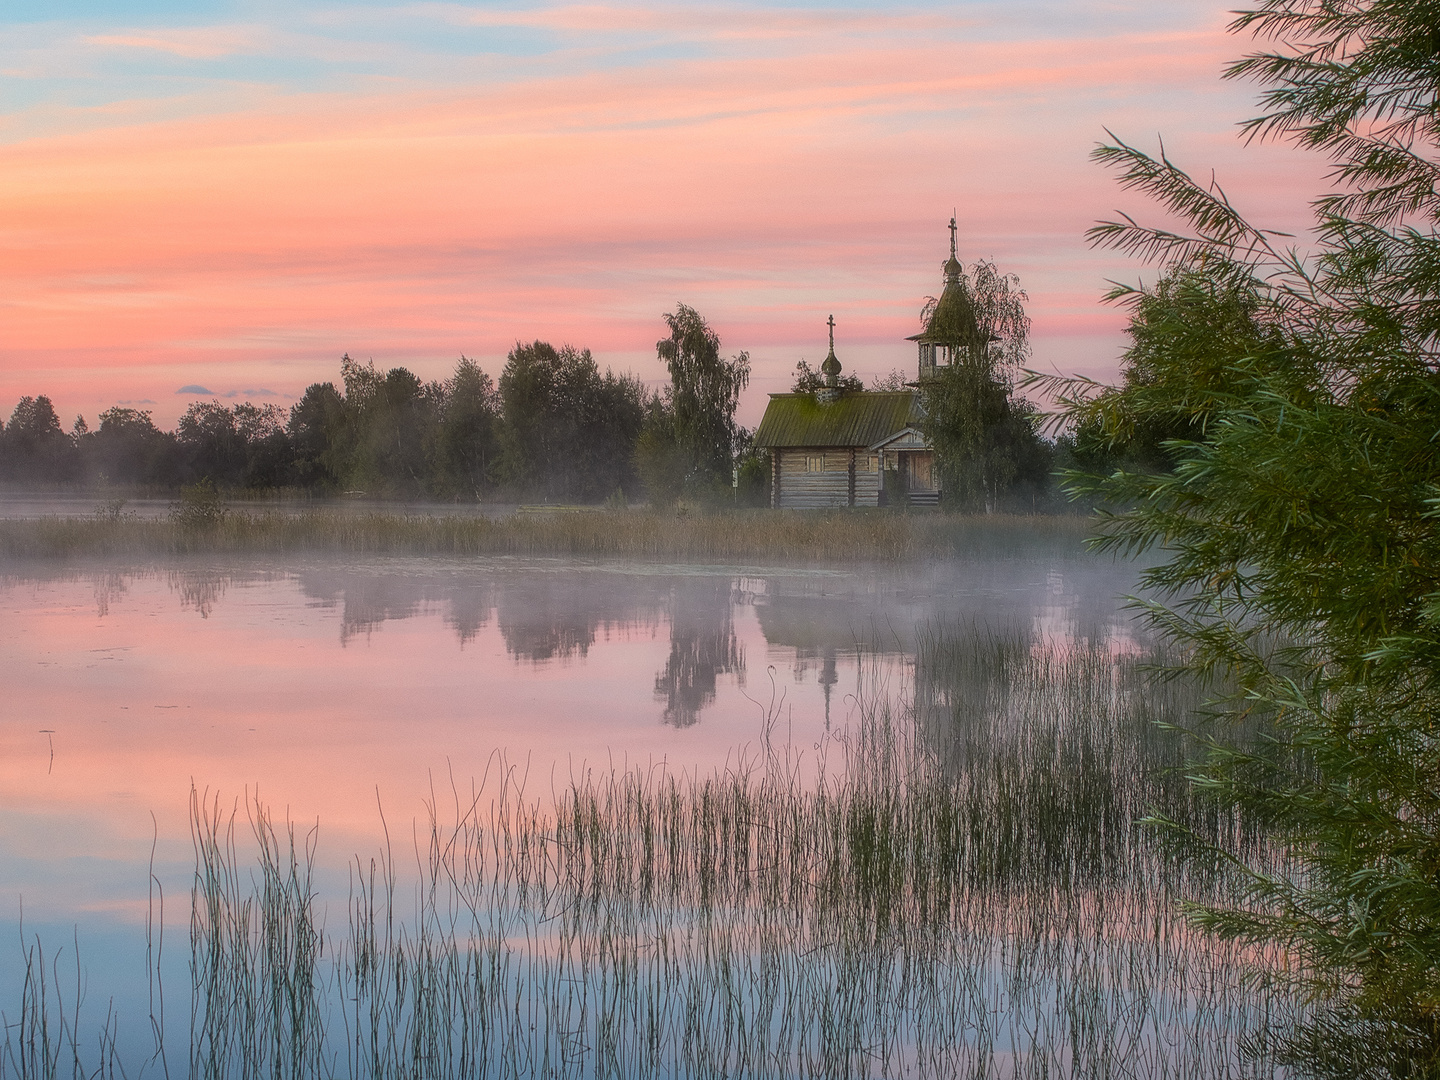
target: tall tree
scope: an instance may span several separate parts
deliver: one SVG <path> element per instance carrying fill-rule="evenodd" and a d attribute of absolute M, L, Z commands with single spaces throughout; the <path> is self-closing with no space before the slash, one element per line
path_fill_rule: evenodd
<path fill-rule="evenodd" d="M 436 439 L 444 395 L 443 387 L 436 383 L 426 384 L 403 366 L 379 372 L 372 361 L 362 364 L 344 355 L 341 364 L 344 398 L 343 422 L 329 430 L 326 464 L 343 486 L 380 496 L 413 498 L 436 494 L 430 458 Z M 316 394 L 328 398 L 322 390 Z"/>
<path fill-rule="evenodd" d="M 635 486 L 633 456 L 644 415 L 645 391 L 636 379 L 601 372 L 589 351 L 566 346 L 559 349 L 538 340 L 529 344 L 518 343 L 510 352 L 498 386 L 502 416 L 501 449 L 496 474 L 517 493 L 550 499 L 595 501 Z"/>
<path fill-rule="evenodd" d="M 286 424 L 292 450 L 291 481 L 301 487 L 320 490 L 334 490 L 348 471 L 348 460 L 344 457 L 347 441 L 345 399 L 332 382 L 310 384 L 301 398 L 292 408 Z"/>
<path fill-rule="evenodd" d="M 157 429 L 149 412 L 117 406 L 99 414 L 99 428 L 90 436 L 86 447 L 90 474 L 101 482 L 125 485 L 172 485 L 178 481 L 178 445 L 175 434 Z"/>
<path fill-rule="evenodd" d="M 737 430 L 734 419 L 739 395 L 749 383 L 750 365 L 748 352 L 741 352 L 726 361 L 721 355 L 721 340 L 696 310 L 680 303 L 674 313 L 663 316 L 671 334 L 657 342 L 657 357 L 667 365 L 671 381 L 666 393 L 676 445 L 685 462 L 687 482 L 696 486 L 731 483 Z"/>
<path fill-rule="evenodd" d="M 1222 725 L 1207 731 L 1208 757 L 1197 774 L 1205 791 L 1259 817 L 1292 861 L 1250 866 L 1248 902 L 1233 909 L 1195 909 L 1196 919 L 1220 932 L 1288 947 L 1324 1003 L 1312 1045 L 1356 1064 L 1348 1075 L 1432 1075 L 1440 1061 L 1440 732 L 1440 537 L 1435 506 L 1440 493 L 1440 232 L 1440 123 L 1435 4 L 1392 0 L 1269 0 L 1231 24 L 1275 44 L 1232 65 L 1227 74 L 1261 81 L 1263 112 L 1244 126 L 1254 137 L 1282 137 L 1329 155 L 1337 188 L 1315 200 L 1317 249 L 1307 258 L 1243 217 L 1215 184 L 1197 183 L 1162 153 L 1152 156 L 1118 140 L 1097 150 L 1098 160 L 1119 170 L 1121 185 L 1151 196 L 1186 228 L 1144 227 L 1127 216 L 1092 229 L 1092 240 L 1162 264 L 1162 285 L 1112 294 L 1132 306 L 1136 337 L 1125 384 L 1108 390 L 1078 381 L 1049 380 L 1070 420 L 1121 447 L 1148 423 L 1170 430 L 1158 446 L 1167 467 L 1074 477 L 1074 488 L 1128 508 L 1105 521 L 1103 544 L 1122 551 L 1156 550 L 1158 561 L 1143 573 L 1152 621 L 1179 644 L 1189 670 L 1238 688 L 1225 716 L 1267 720 L 1272 736 L 1258 745 L 1232 746 Z M 1334 1050 L 1351 1038 L 1367 1044 L 1362 1052 Z M 1240 866 L 1254 850 L 1233 849 Z"/>
<path fill-rule="evenodd" d="M 52 483 L 72 480 L 78 477 L 79 460 L 74 441 L 64 432 L 51 400 L 45 395 L 22 397 L 13 410 L 10 420 L 3 430 L 3 461 L 5 472 L 10 478 L 24 482 Z"/>
<path fill-rule="evenodd" d="M 274 405 L 257 406 L 248 402 L 240 403 L 228 409 L 217 401 L 192 402 L 180 419 L 176 434 L 183 476 L 189 483 L 207 479 L 217 485 L 274 489 L 285 482 L 290 450 L 284 427 L 284 413 Z"/>
<path fill-rule="evenodd" d="M 946 367 L 921 383 L 924 416 L 919 425 L 935 450 L 946 502 L 950 505 L 993 512 L 1000 508 L 1005 498 L 1023 487 L 1037 489 L 1045 484 L 1053 461 L 1050 447 L 1040 435 L 1041 416 L 1031 403 L 1013 395 L 1010 379 L 981 356 L 971 356 Z"/>
<path fill-rule="evenodd" d="M 444 384 L 443 407 L 436 451 L 436 464 L 440 480 L 447 492 L 477 498 L 487 489 L 491 481 L 489 474 L 498 450 L 499 398 L 491 378 L 473 362 L 462 355 L 451 378 Z"/>

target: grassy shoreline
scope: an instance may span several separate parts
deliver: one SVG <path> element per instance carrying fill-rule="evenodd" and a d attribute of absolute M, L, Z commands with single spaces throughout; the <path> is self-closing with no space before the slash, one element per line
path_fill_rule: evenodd
<path fill-rule="evenodd" d="M 1077 549 L 1094 524 L 1084 516 L 961 515 L 930 513 L 743 511 L 686 514 L 650 512 L 519 514 L 501 518 L 461 518 L 430 515 L 248 512 L 232 510 L 217 522 L 196 526 L 177 521 L 98 516 L 0 520 L 0 559 L 70 560 L 97 557 L 144 557 L 209 554 L 434 555 L 438 556 L 549 555 L 714 561 L 777 559 L 792 562 L 905 562 L 957 557 L 977 549 L 1018 555 L 1072 540 Z"/>

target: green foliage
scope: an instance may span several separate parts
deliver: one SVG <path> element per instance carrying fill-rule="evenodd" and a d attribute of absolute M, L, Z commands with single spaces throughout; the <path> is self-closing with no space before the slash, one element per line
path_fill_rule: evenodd
<path fill-rule="evenodd" d="M 181 529 L 189 531 L 212 530 L 223 522 L 228 513 L 214 481 L 207 477 L 196 483 L 182 488 L 178 502 L 171 504 L 169 511 L 171 521 Z"/>
<path fill-rule="evenodd" d="M 690 463 L 678 435 L 674 413 L 662 398 L 655 396 L 648 403 L 645 420 L 635 450 L 636 469 L 650 505 L 656 509 L 675 505 L 683 493 Z"/>
<path fill-rule="evenodd" d="M 893 368 L 886 375 L 874 377 L 868 389 L 879 392 L 897 392 L 905 389 L 910 380 L 909 376 L 898 368 Z"/>
<path fill-rule="evenodd" d="M 771 493 L 771 462 L 769 451 L 750 451 L 738 460 L 735 489 L 735 502 L 738 507 L 758 508 L 770 506 Z"/>
<path fill-rule="evenodd" d="M 882 485 L 883 505 L 892 509 L 907 509 L 910 504 L 909 493 L 904 479 L 897 468 L 886 468 L 882 478 Z"/>
<path fill-rule="evenodd" d="M 645 419 L 646 395 L 643 386 L 634 377 L 601 373 L 589 351 L 537 341 L 512 348 L 500 378 L 498 394 L 503 418 L 497 473 L 509 488 L 551 501 L 599 502 L 617 490 L 637 487 L 633 454 Z"/>
<path fill-rule="evenodd" d="M 1138 469 L 1165 470 L 1174 464 L 1166 444 L 1204 439 L 1214 418 L 1218 400 L 1236 390 L 1241 377 L 1233 365 L 1237 359 L 1265 356 L 1271 365 L 1289 365 L 1291 353 L 1281 334 L 1261 321 L 1261 301 L 1252 282 L 1212 276 L 1192 268 L 1177 267 L 1144 292 L 1121 287 L 1110 294 L 1131 307 L 1128 332 L 1132 342 L 1122 360 L 1122 386 L 1095 390 L 1075 426 L 1073 437 L 1078 462 L 1086 467 L 1107 470 L 1119 463 Z"/>
<path fill-rule="evenodd" d="M 748 353 L 742 352 L 728 360 L 720 356 L 720 339 L 698 312 L 683 303 L 678 305 L 675 313 L 663 315 L 671 335 L 657 342 L 657 357 L 667 365 L 671 379 L 664 402 L 673 419 L 673 436 L 686 464 L 685 481 L 687 489 L 709 489 L 719 484 L 730 486 L 737 431 L 734 419 L 740 393 L 748 384 L 750 369 Z"/>
<path fill-rule="evenodd" d="M 286 426 L 292 450 L 291 479 L 298 486 L 322 492 L 330 492 L 338 488 L 345 470 L 345 463 L 340 458 L 336 444 L 346 425 L 346 401 L 332 382 L 313 383 L 291 410 Z"/>
<path fill-rule="evenodd" d="M 489 471 L 497 453 L 500 417 L 498 395 L 491 378 L 472 361 L 462 356 L 451 379 L 444 384 L 443 405 L 436 449 L 436 462 L 442 485 L 448 490 L 478 499 L 487 488 Z"/>
<path fill-rule="evenodd" d="M 1101 546 L 1124 552 L 1158 551 L 1162 560 L 1142 573 L 1149 618 L 1185 649 L 1188 670 L 1237 687 L 1218 715 L 1264 717 L 1274 726 L 1272 744 L 1240 750 L 1216 727 L 1195 781 L 1207 792 L 1270 825 L 1289 864 L 1250 867 L 1248 904 L 1195 910 L 1195 919 L 1224 934 L 1296 950 L 1311 983 L 1345 1028 L 1376 1044 L 1407 1042 L 1406 1070 L 1428 1075 L 1440 1053 L 1440 799 L 1434 777 L 1440 766 L 1440 531 L 1440 389 L 1435 378 L 1440 333 L 1437 144 L 1436 6 L 1423 3 L 1270 0 L 1233 23 L 1280 44 L 1234 64 L 1228 73 L 1264 82 L 1263 113 L 1245 126 L 1256 137 L 1282 136 L 1330 155 L 1340 190 L 1316 200 L 1318 251 L 1307 259 L 1245 221 L 1216 186 L 1196 183 L 1162 153 L 1155 158 L 1117 140 L 1095 156 L 1189 227 L 1187 232 L 1143 227 L 1129 218 L 1096 226 L 1093 241 L 1159 262 L 1166 269 L 1160 285 L 1115 293 L 1133 312 L 1125 384 L 1108 390 L 1077 380 L 1048 380 L 1076 430 L 1098 447 L 1155 467 L 1071 477 L 1072 489 L 1127 508 L 1104 521 Z"/>
<path fill-rule="evenodd" d="M 938 370 L 934 377 L 925 379 L 921 389 L 924 412 L 921 428 L 935 450 L 945 498 L 955 506 L 995 511 L 1003 498 L 1022 484 L 1042 485 L 1050 472 L 1051 450 L 1039 435 L 1039 414 L 1027 400 L 1014 398 L 1007 379 L 991 365 L 971 357 Z"/>
<path fill-rule="evenodd" d="M 819 371 L 810 367 L 806 360 L 797 361 L 794 379 L 791 390 L 795 393 L 814 393 L 825 388 L 827 384 L 824 375 Z M 856 376 L 843 374 L 837 377 L 836 388 L 843 392 L 858 392 L 865 389 L 862 380 Z"/>
<path fill-rule="evenodd" d="M 174 475 L 178 464 L 178 446 L 174 435 L 158 430 L 149 412 L 117 406 L 99 414 L 99 429 L 86 438 L 86 455 L 92 463 L 90 472 L 103 482 L 125 484 L 165 483 Z"/>
<path fill-rule="evenodd" d="M 1030 403 L 1013 395 L 1013 373 L 1029 354 L 1028 335 L 1030 321 L 1023 307 L 1028 298 L 1014 275 L 1002 274 L 992 263 L 980 259 L 967 273 L 959 272 L 940 301 L 929 301 L 922 316 L 928 332 L 954 349 L 953 363 L 939 367 L 919 385 L 924 416 L 920 427 L 935 450 L 945 498 L 955 506 L 996 511 L 1004 497 L 1021 485 L 1036 487 L 1044 483 L 1051 465 L 1050 449 L 1039 434 L 1039 415 Z M 941 319 L 951 307 L 966 314 L 963 323 Z"/>
<path fill-rule="evenodd" d="M 176 434 L 181 476 L 191 478 L 204 478 L 232 487 L 275 488 L 284 483 L 290 453 L 284 413 L 274 405 L 256 406 L 246 401 L 227 409 L 217 401 L 192 403 L 180 419 Z"/>
<path fill-rule="evenodd" d="M 1031 323 L 1024 306 L 1029 297 L 1019 286 L 1018 276 L 1001 272 L 993 262 L 982 259 L 972 264 L 967 271 L 961 268 L 957 280 L 949 283 L 939 299 L 929 297 L 922 311 L 921 321 L 927 333 L 935 340 L 992 363 L 1002 369 L 1013 370 L 1021 367 L 1030 354 L 1028 338 Z"/>
<path fill-rule="evenodd" d="M 342 377 L 345 384 L 345 424 L 336 441 L 343 482 L 347 488 L 381 496 L 415 498 L 435 494 L 428 451 L 436 438 L 443 393 L 435 383 L 427 385 L 406 368 L 398 367 L 382 373 L 370 363 L 362 366 L 346 357 L 342 359 Z"/>
<path fill-rule="evenodd" d="M 13 410 L 9 423 L 0 432 L 0 476 L 16 479 L 32 478 L 48 483 L 64 482 L 76 478 L 79 471 L 79 460 L 75 440 L 65 434 L 50 399 L 45 395 L 22 397 Z"/>
<path fill-rule="evenodd" d="M 149 413 L 116 406 L 102 414 L 93 434 L 79 418 L 71 435 L 63 432 L 48 397 L 22 399 L 8 427 L 0 427 L 0 478 L 33 483 L 86 479 L 102 483 L 173 488 L 207 478 L 220 489 L 301 489 L 321 495 L 349 491 L 381 497 L 477 500 L 494 496 L 598 502 L 615 492 L 638 493 L 634 451 L 646 415 L 647 393 L 636 378 L 599 372 L 589 352 L 537 343 L 513 351 L 499 389 L 474 361 L 461 356 L 450 379 L 425 383 L 403 366 L 386 370 L 342 356 L 340 383 L 313 383 L 286 414 L 271 404 L 191 402 L 173 433 L 157 430 Z"/>
<path fill-rule="evenodd" d="M 34 398 L 27 396 L 21 398 L 13 411 L 9 422 L 4 429 L 5 437 L 15 446 L 31 446 L 63 436 L 61 425 L 50 399 L 45 394 Z"/>

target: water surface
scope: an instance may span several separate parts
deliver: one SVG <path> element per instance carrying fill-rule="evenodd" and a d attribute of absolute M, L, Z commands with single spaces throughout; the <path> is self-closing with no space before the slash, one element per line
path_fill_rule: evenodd
<path fill-rule="evenodd" d="M 1058 545 L 1050 555 L 1011 560 L 1002 551 L 924 567 L 798 568 L 668 565 L 547 559 L 203 560 L 136 566 L 10 566 L 0 584 L 0 822 L 0 940 L 17 941 L 20 919 L 54 951 L 79 944 L 92 1001 L 119 1001 L 125 1053 L 142 1055 L 147 1041 L 145 927 L 167 927 L 171 986 L 185 984 L 192 854 L 191 786 L 231 807 L 259 796 L 275 816 L 316 832 L 316 878 L 337 923 L 343 921 L 351 857 L 424 828 L 427 803 L 508 766 L 528 797 L 547 801 L 576 778 L 636 766 L 689 776 L 756 767 L 764 732 L 781 742 L 805 785 L 851 750 L 858 711 L 887 694 L 954 770 L 996 755 L 1012 731 L 1021 756 L 1063 754 L 1066 740 L 1052 733 L 1039 751 L 997 666 L 1076 652 L 1124 659 L 1149 648 L 1117 598 L 1132 584 L 1134 569 Z M 1042 796 L 1058 807 L 1077 777 L 1095 799 L 1083 760 L 1059 771 L 1040 760 Z M 0 967 L 0 1010 L 16 1000 L 19 965 Z M 1151 770 L 1140 748 L 1125 769 Z"/>

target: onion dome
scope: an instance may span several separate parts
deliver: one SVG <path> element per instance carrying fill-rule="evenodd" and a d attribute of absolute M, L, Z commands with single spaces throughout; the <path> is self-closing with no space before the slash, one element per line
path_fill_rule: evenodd
<path fill-rule="evenodd" d="M 835 322 L 832 315 L 828 318 L 829 334 L 829 352 L 820 369 L 827 386 L 836 387 L 842 366 L 835 354 L 834 347 L 834 330 Z"/>
<path fill-rule="evenodd" d="M 950 224 L 951 240 L 950 255 L 943 268 L 945 282 L 941 297 L 930 306 L 923 332 L 908 339 L 918 342 L 940 344 L 956 347 L 972 345 L 981 335 L 973 304 L 964 280 L 963 268 L 957 256 L 956 243 L 956 220 L 952 217 Z"/>

